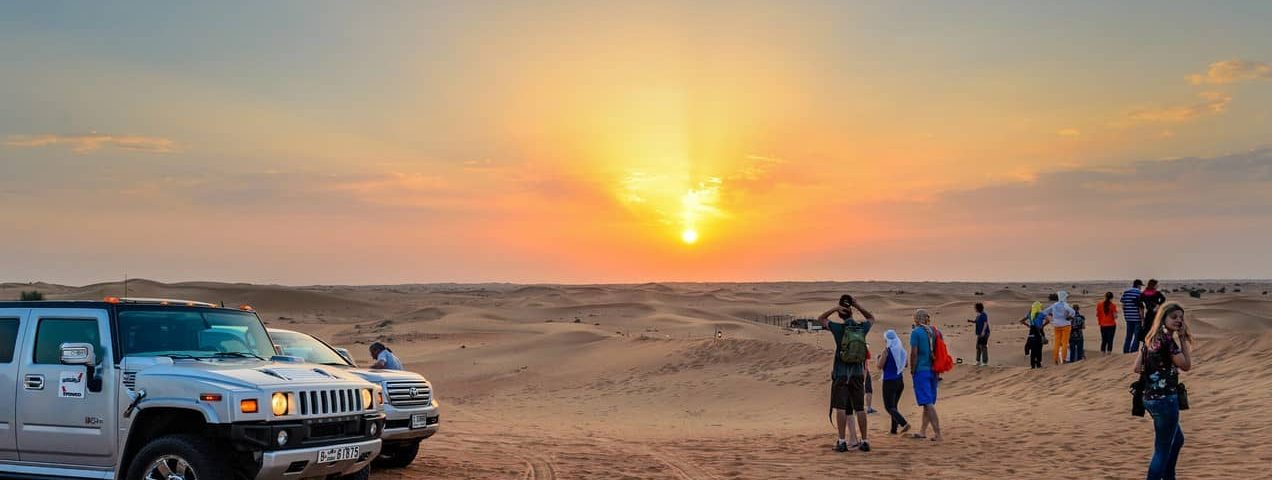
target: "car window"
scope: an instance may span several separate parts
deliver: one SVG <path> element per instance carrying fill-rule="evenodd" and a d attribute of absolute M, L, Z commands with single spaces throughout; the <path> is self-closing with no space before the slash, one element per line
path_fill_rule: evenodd
<path fill-rule="evenodd" d="M 0 363 L 9 363 L 13 360 L 16 344 L 19 322 L 18 318 L 0 318 Z"/>
<path fill-rule="evenodd" d="M 306 362 L 334 365 L 350 365 L 347 361 L 329 346 L 306 334 L 282 331 L 271 331 L 270 335 L 281 348 L 283 354 L 303 358 Z"/>
<path fill-rule="evenodd" d="M 98 361 L 101 361 L 102 350 L 97 320 L 93 319 L 79 319 L 41 318 L 38 324 L 34 353 L 34 364 L 61 364 L 61 352 L 60 348 L 63 343 L 88 343 L 93 345 Z"/>

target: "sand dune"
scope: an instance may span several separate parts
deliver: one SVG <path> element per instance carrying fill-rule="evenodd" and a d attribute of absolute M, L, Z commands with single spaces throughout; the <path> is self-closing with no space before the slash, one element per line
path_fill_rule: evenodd
<path fill-rule="evenodd" d="M 872 479 L 938 475 L 944 478 L 1141 478 L 1151 451 L 1151 423 L 1129 415 L 1130 357 L 1099 355 L 1093 308 L 1105 291 L 1121 292 L 1122 282 L 1067 284 L 911 283 L 838 283 L 578 285 L 418 285 L 285 287 L 194 282 L 172 284 L 130 280 L 130 294 L 253 304 L 270 325 L 311 332 L 336 341 L 362 357 L 369 341 L 388 341 L 411 368 L 427 375 L 435 384 L 444 412 L 442 433 L 426 442 L 421 459 L 407 470 L 375 472 L 374 478 L 624 478 L 635 479 L 838 478 L 854 471 Z M 870 342 L 880 349 L 885 328 L 908 334 L 912 310 L 926 307 L 949 340 L 952 355 L 972 361 L 971 304 L 985 302 L 994 328 L 990 367 L 958 366 L 943 382 L 940 409 L 948 440 L 941 444 L 888 436 L 885 415 L 870 417 L 874 452 L 839 454 L 829 451 L 834 436 L 825 416 L 832 341 L 827 334 L 795 332 L 754 321 L 768 315 L 814 316 L 831 307 L 841 293 L 852 293 L 879 318 Z M 1168 288 L 1226 288 L 1229 293 L 1169 294 L 1191 311 L 1199 338 L 1195 371 L 1184 375 L 1195 407 L 1182 416 L 1188 440 L 1180 465 L 1181 478 L 1263 478 L 1272 460 L 1272 375 L 1265 367 L 1272 358 L 1272 299 L 1268 282 L 1168 281 Z M 1025 329 L 1016 323 L 1032 302 L 1059 288 L 1070 290 L 1092 322 L 1086 338 L 1089 361 L 1031 372 L 1021 349 Z M 0 284 L 0 298 L 15 298 L 20 290 L 39 289 L 51 299 L 93 299 L 122 293 L 119 282 L 77 287 L 40 284 Z M 910 388 L 902 399 L 903 414 L 918 419 Z"/>

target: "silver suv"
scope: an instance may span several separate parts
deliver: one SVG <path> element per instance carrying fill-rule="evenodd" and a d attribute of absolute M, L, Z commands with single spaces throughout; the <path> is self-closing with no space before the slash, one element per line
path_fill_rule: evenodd
<path fill-rule="evenodd" d="M 390 468 L 404 467 L 412 463 L 418 453 L 421 441 L 434 435 L 441 426 L 437 400 L 430 382 L 419 374 L 407 371 L 360 369 L 346 349 L 333 347 L 320 339 L 304 333 L 278 329 L 268 329 L 283 354 L 299 356 L 309 362 L 340 367 L 382 387 L 386 394 L 386 425 L 382 437 L 384 445 L 375 465 Z"/>
<path fill-rule="evenodd" d="M 273 344 L 261 321 L 249 307 L 230 309 L 193 301 L 108 298 L 104 301 L 0 302 L 0 380 L 15 382 L 14 388 L 0 388 L 0 429 L 0 476 L 153 480 L 368 478 L 370 461 L 380 453 L 384 420 L 381 388 L 341 369 L 275 355 Z"/>

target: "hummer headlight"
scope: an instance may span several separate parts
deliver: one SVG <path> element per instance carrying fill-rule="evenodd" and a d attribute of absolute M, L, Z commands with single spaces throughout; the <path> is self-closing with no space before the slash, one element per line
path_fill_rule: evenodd
<path fill-rule="evenodd" d="M 281 416 L 287 414 L 288 410 L 288 402 L 287 395 L 281 392 L 276 392 L 272 394 L 271 401 L 271 405 L 272 411 L 275 416 Z"/>
<path fill-rule="evenodd" d="M 371 410 L 375 408 L 375 406 L 372 402 L 372 393 L 371 389 L 361 389 L 360 392 L 362 404 L 365 410 Z"/>

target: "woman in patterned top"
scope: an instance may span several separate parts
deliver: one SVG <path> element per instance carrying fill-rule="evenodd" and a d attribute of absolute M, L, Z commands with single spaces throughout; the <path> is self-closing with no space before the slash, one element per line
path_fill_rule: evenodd
<path fill-rule="evenodd" d="M 1184 316 L 1184 310 L 1178 303 L 1170 302 L 1160 307 L 1150 329 L 1146 334 L 1144 344 L 1137 357 L 1135 372 L 1144 374 L 1143 402 L 1145 409 L 1152 415 L 1155 431 L 1154 454 L 1150 463 L 1147 480 L 1161 479 L 1173 480 L 1179 454 L 1184 441 L 1180 419 L 1178 388 L 1179 371 L 1188 371 L 1192 368 L 1191 359 L 1192 338 Z"/>

